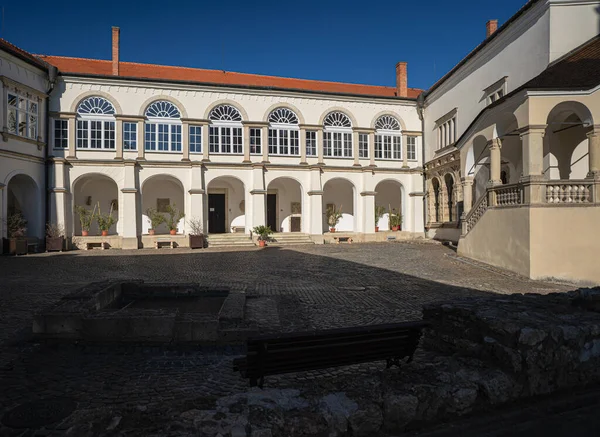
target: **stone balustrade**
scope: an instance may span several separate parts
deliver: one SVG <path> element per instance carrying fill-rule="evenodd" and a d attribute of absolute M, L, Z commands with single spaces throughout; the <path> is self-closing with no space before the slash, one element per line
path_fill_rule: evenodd
<path fill-rule="evenodd" d="M 545 202 L 551 204 L 578 204 L 593 203 L 594 195 L 593 197 L 594 184 L 589 180 L 565 180 L 561 181 L 548 181 L 546 184 L 546 191 Z"/>
<path fill-rule="evenodd" d="M 491 188 L 496 194 L 496 206 L 502 207 L 503 206 L 510 206 L 519 205 L 523 204 L 523 189 L 521 184 L 512 184 L 508 185 L 503 185 Z"/>

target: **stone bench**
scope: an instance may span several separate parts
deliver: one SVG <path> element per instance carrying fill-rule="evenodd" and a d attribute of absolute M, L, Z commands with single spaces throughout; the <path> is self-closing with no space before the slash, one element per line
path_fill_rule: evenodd
<path fill-rule="evenodd" d="M 169 243 L 168 244 L 171 249 L 175 249 L 175 240 L 172 239 L 167 237 L 164 237 L 160 238 L 156 238 L 154 242 L 154 248 L 157 249 L 159 248 L 161 244 L 165 243 Z"/>
<path fill-rule="evenodd" d="M 342 242 L 346 242 L 350 244 L 353 242 L 352 238 L 351 237 L 343 236 L 334 236 L 333 238 L 336 244 L 338 244 Z"/>
<path fill-rule="evenodd" d="M 104 241 L 94 241 L 90 242 L 86 242 L 85 245 L 85 250 L 89 250 L 92 249 L 98 245 L 101 250 L 105 250 L 106 248 L 107 243 Z"/>

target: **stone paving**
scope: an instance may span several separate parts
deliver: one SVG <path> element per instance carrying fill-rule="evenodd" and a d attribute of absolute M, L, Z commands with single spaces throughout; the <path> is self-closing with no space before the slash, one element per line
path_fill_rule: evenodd
<path fill-rule="evenodd" d="M 170 349 L 166 347 L 122 346 L 73 344 L 55 345 L 34 343 L 29 336 L 33 312 L 50 304 L 87 282 L 106 279 L 143 279 L 149 282 L 198 282 L 204 285 L 228 286 L 247 293 L 246 318 L 263 332 L 294 331 L 402 321 L 421 318 L 421 306 L 428 302 L 495 293 L 543 293 L 575 289 L 570 285 L 531 281 L 487 266 L 462 260 L 450 249 L 438 244 L 422 242 L 349 245 L 300 246 L 294 248 L 177 250 L 99 251 L 31 255 L 17 258 L 0 257 L 0 416 L 9 409 L 30 400 L 66 397 L 79 402 L 76 413 L 50 428 L 38 430 L 19 430 L 0 426 L 0 435 L 118 435 L 106 430 L 115 417 L 124 417 L 120 430 L 129 428 L 129 435 L 194 435 L 181 421 L 161 416 L 166 411 L 183 412 L 221 396 L 245 390 L 248 383 L 231 370 L 231 360 L 243 351 L 238 348 L 220 348 Z M 313 384 L 381 369 L 380 362 L 364 365 L 268 378 L 270 386 L 289 387 L 306 383 Z"/>

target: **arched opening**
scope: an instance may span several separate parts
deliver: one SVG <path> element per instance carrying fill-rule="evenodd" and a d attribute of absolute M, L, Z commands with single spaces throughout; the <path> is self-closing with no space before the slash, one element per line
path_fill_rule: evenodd
<path fill-rule="evenodd" d="M 472 201 L 474 205 L 481 196 L 485 194 L 487 185 L 490 178 L 490 153 L 488 145 L 488 141 L 484 136 L 480 135 L 474 138 L 467 154 L 465 172 L 466 176 L 473 176 L 473 197 Z"/>
<path fill-rule="evenodd" d="M 274 180 L 269 183 L 267 191 L 267 198 L 266 223 L 275 232 L 303 232 L 305 228 L 304 224 L 303 215 L 304 206 L 303 203 L 302 186 L 297 180 L 285 177 L 281 177 Z"/>
<path fill-rule="evenodd" d="M 227 176 L 223 176 L 210 181 L 207 188 L 208 194 L 208 232 L 212 234 L 236 232 L 246 232 L 246 205 L 245 186 L 243 182 L 235 177 Z"/>
<path fill-rule="evenodd" d="M 169 175 L 157 175 L 151 177 L 144 182 L 141 189 L 142 199 L 142 233 L 147 235 L 152 226 L 150 215 L 155 212 L 162 215 L 165 219 L 169 218 L 169 206 L 182 212 L 185 210 L 184 189 L 180 181 Z M 154 229 L 155 234 L 167 234 L 170 230 L 167 223 L 162 223 Z M 185 217 L 177 221 L 177 233 L 183 233 L 185 226 Z"/>
<path fill-rule="evenodd" d="M 145 140 L 144 142 L 146 151 L 169 152 L 182 152 L 182 132 L 181 111 L 172 103 L 165 100 L 160 100 L 150 104 L 146 110 L 145 114 L 146 118 L 145 127 Z"/>
<path fill-rule="evenodd" d="M 212 154 L 243 154 L 242 116 L 239 110 L 231 105 L 224 104 L 215 107 L 210 112 L 208 117 L 211 121 L 209 128 L 209 152 Z"/>
<path fill-rule="evenodd" d="M 7 186 L 7 221 L 10 221 L 10 217 L 16 214 L 21 214 L 27 222 L 26 229 L 23 236 L 41 238 L 44 236 L 43 221 L 42 215 L 44 210 L 37 185 L 33 179 L 27 175 L 23 174 L 17 174 L 10 179 Z M 10 238 L 12 235 L 6 235 Z"/>
<path fill-rule="evenodd" d="M 345 114 L 339 111 L 332 111 L 324 119 L 323 124 L 324 128 L 323 133 L 323 155 L 326 157 L 342 157 L 349 158 L 353 157 L 353 138 L 352 123 L 349 117 Z"/>
<path fill-rule="evenodd" d="M 280 107 L 271 112 L 269 119 L 268 142 L 270 155 L 296 156 L 300 156 L 299 135 L 299 121 L 297 115 L 289 109 L 284 107 Z"/>
<path fill-rule="evenodd" d="M 400 213 L 401 223 L 404 223 L 404 203 L 402 198 L 403 194 L 403 188 L 400 182 L 392 180 L 386 180 L 378 183 L 375 189 L 376 194 L 375 199 L 375 205 L 384 207 L 386 212 L 383 217 L 379 220 L 379 228 L 384 230 L 391 229 L 390 220 L 390 214 L 396 215 Z"/>
<path fill-rule="evenodd" d="M 115 128 L 116 124 L 115 115 L 116 112 L 113 104 L 103 97 L 97 96 L 93 96 L 85 99 L 77 106 L 76 145 L 77 149 L 102 149 L 115 150 Z"/>
<path fill-rule="evenodd" d="M 456 216 L 455 211 L 455 200 L 454 183 L 454 179 L 452 175 L 448 173 L 444 177 L 445 186 L 446 190 L 446 196 L 448 216 L 446 218 L 447 221 L 450 222 L 454 221 Z"/>
<path fill-rule="evenodd" d="M 356 193 L 355 186 L 348 180 L 340 178 L 335 178 L 326 182 L 323 188 L 323 228 L 328 230 L 332 227 L 328 224 L 327 209 L 334 206 L 336 210 L 341 210 L 342 215 L 339 221 L 335 227 L 336 231 L 341 231 L 352 232 L 356 231 L 356 200 L 355 202 Z"/>
<path fill-rule="evenodd" d="M 433 215 L 435 219 L 434 221 L 438 224 L 441 220 L 440 207 L 441 189 L 439 180 L 436 178 L 432 178 L 433 202 L 433 210 L 434 214 Z"/>
<path fill-rule="evenodd" d="M 516 117 L 511 113 L 504 113 L 499 117 L 499 121 L 496 124 L 496 133 L 502 144 L 501 151 L 501 179 L 503 184 L 508 184 L 517 183 L 522 172 L 522 145 L 518 129 L 518 123 Z"/>
<path fill-rule="evenodd" d="M 118 211 L 119 207 L 118 198 L 118 187 L 114 180 L 105 175 L 97 174 L 91 174 L 80 177 L 75 181 L 73 189 L 73 209 L 77 207 L 81 207 L 91 212 L 100 210 L 103 215 L 108 215 L 111 211 L 115 221 L 114 225 L 109 229 L 109 235 L 114 235 L 118 234 Z M 74 211 L 73 222 L 74 235 L 81 235 L 82 228 L 78 213 Z M 91 224 L 89 231 L 89 235 L 98 235 L 102 234 L 95 219 Z"/>
<path fill-rule="evenodd" d="M 587 136 L 593 126 L 593 122 L 591 114 L 587 107 L 577 102 L 563 102 L 552 109 L 548 116 L 546 131 L 544 137 L 544 173 L 548 179 L 584 179 L 589 171 L 589 161 L 588 157 L 589 147 Z"/>
<path fill-rule="evenodd" d="M 395 117 L 388 115 L 384 115 L 379 117 L 375 124 L 376 133 L 375 134 L 374 155 L 375 159 L 394 160 L 398 160 L 402 159 L 402 134 L 400 124 Z"/>

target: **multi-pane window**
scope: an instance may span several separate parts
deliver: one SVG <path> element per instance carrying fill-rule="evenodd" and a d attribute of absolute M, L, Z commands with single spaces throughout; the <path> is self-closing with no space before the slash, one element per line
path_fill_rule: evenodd
<path fill-rule="evenodd" d="M 181 152 L 182 148 L 182 133 L 181 114 L 178 108 L 170 102 L 166 101 L 155 101 L 147 109 L 145 114 L 147 118 L 145 125 L 145 150 L 149 151 L 172 152 Z"/>
<path fill-rule="evenodd" d="M 123 122 L 123 150 L 137 150 L 137 123 L 133 122 Z"/>
<path fill-rule="evenodd" d="M 76 141 L 76 147 L 80 149 L 115 149 L 115 121 L 114 117 L 115 111 L 114 107 L 109 101 L 102 97 L 88 97 L 79 104 L 77 110 Z"/>
<path fill-rule="evenodd" d="M 37 139 L 38 133 L 38 102 L 14 93 L 8 92 L 7 97 L 8 112 L 7 116 L 8 132 L 17 135 L 33 139 Z"/>
<path fill-rule="evenodd" d="M 189 128 L 189 145 L 190 153 L 202 153 L 202 126 L 190 125 Z"/>
<path fill-rule="evenodd" d="M 438 125 L 438 148 L 442 148 L 448 146 L 452 144 L 456 141 L 456 116 L 453 117 L 442 123 Z"/>
<path fill-rule="evenodd" d="M 306 156 L 317 156 L 317 132 L 315 131 L 306 131 Z"/>
<path fill-rule="evenodd" d="M 359 148 L 358 152 L 359 154 L 359 158 L 369 158 L 369 146 L 368 137 L 369 135 L 365 133 L 359 133 L 358 137 L 359 141 Z"/>
<path fill-rule="evenodd" d="M 59 149 L 68 147 L 68 120 L 62 119 L 54 119 L 54 128 L 53 130 L 54 134 L 53 139 L 54 137 L 54 148 Z"/>
<path fill-rule="evenodd" d="M 402 159 L 402 141 L 400 124 L 395 117 L 388 115 L 383 115 L 376 121 L 375 126 L 376 130 L 374 148 L 374 157 L 377 159 L 383 159 L 398 160 Z"/>
<path fill-rule="evenodd" d="M 351 158 L 353 154 L 351 121 L 346 115 L 337 111 L 335 111 L 328 114 L 324 120 L 323 145 L 323 155 L 327 157 L 342 157 Z"/>
<path fill-rule="evenodd" d="M 294 112 L 287 108 L 282 107 L 272 111 L 268 119 L 270 124 L 269 133 L 269 154 L 291 156 L 296 156 L 300 154 L 299 137 L 298 125 L 299 121 L 297 116 Z"/>
<path fill-rule="evenodd" d="M 220 154 L 243 154 L 243 142 L 242 127 L 241 123 L 242 119 L 240 112 L 234 107 L 230 105 L 220 105 L 210 110 L 209 119 L 213 122 L 209 127 L 209 152 Z"/>
<path fill-rule="evenodd" d="M 249 138 L 250 142 L 250 154 L 262 154 L 262 129 L 258 128 L 250 128 L 250 134 Z"/>
<path fill-rule="evenodd" d="M 408 136 L 407 139 L 407 159 L 410 160 L 416 160 L 417 158 L 417 144 L 416 146 L 417 141 L 417 137 L 413 136 Z"/>

